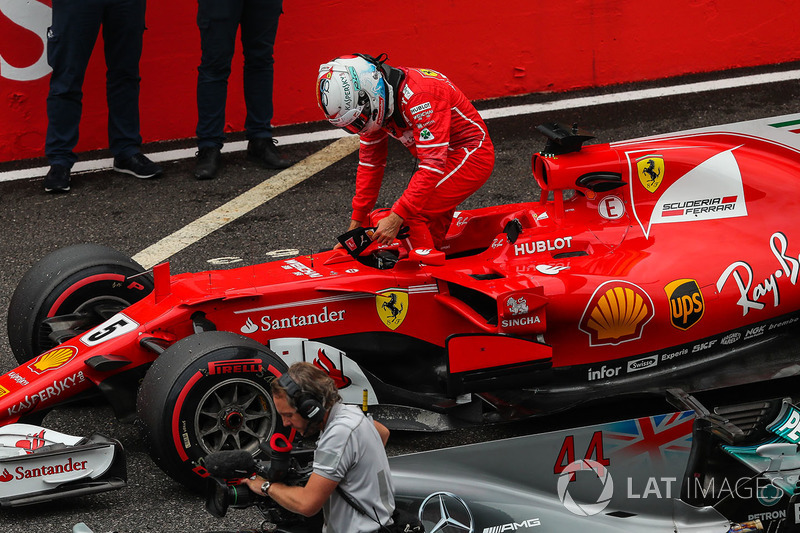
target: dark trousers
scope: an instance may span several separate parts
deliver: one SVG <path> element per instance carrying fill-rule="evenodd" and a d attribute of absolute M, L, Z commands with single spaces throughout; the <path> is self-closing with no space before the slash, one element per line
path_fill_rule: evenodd
<path fill-rule="evenodd" d="M 198 0 L 197 22 L 201 38 L 201 63 L 198 69 L 197 93 L 198 121 L 196 131 L 199 147 L 222 146 L 225 139 L 224 134 L 228 79 L 230 75 L 237 31 L 241 26 L 241 37 L 244 59 L 243 86 L 246 110 L 245 129 L 247 139 L 272 138 L 271 122 L 273 114 L 273 51 L 280 15 L 282 11 L 282 0 Z"/>
<path fill-rule="evenodd" d="M 146 0 L 52 0 L 52 25 L 49 29 L 47 45 L 48 61 L 53 70 L 47 100 L 48 125 L 45 144 L 45 151 L 50 164 L 60 164 L 69 167 L 78 159 L 73 150 L 78 142 L 83 94 L 82 90 L 86 69 L 101 27 L 103 31 L 105 60 L 107 68 L 106 85 L 108 109 L 108 134 L 110 151 L 116 156 L 128 157 L 140 151 L 139 91 L 140 87 L 139 67 L 145 23 Z"/>

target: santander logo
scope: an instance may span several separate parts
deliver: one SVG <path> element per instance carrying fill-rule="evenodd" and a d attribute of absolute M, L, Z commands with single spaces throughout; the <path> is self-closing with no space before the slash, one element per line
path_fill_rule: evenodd
<path fill-rule="evenodd" d="M 3 27 L 9 23 L 0 25 L 0 77 L 16 81 L 33 81 L 46 76 L 52 71 L 47 62 L 47 30 L 51 23 L 52 15 L 52 8 L 46 4 L 36 0 L 24 2 L 16 2 L 10 1 L 0 2 L 0 11 L 14 25 L 9 28 Z M 8 51 L 21 46 L 30 49 L 31 54 L 27 54 L 24 60 L 14 56 L 9 55 Z"/>
<path fill-rule="evenodd" d="M 54 465 L 44 465 L 31 468 L 27 468 L 23 466 L 17 466 L 12 473 L 6 467 L 0 475 L 0 482 L 9 482 L 15 479 L 19 480 L 43 477 L 71 472 L 75 472 L 87 470 L 87 465 L 88 461 L 73 461 L 73 458 L 69 457 L 65 461 Z"/>

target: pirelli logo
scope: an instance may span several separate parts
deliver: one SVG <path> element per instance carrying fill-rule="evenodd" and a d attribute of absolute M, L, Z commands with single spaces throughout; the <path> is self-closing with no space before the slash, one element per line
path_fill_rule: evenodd
<path fill-rule="evenodd" d="M 209 375 L 241 373 L 257 373 L 263 371 L 263 365 L 261 360 L 255 359 L 241 359 L 237 360 L 217 361 L 209 363 L 208 368 Z"/>

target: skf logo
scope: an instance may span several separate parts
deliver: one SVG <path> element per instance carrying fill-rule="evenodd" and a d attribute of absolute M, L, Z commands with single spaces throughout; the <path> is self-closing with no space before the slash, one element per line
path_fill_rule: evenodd
<path fill-rule="evenodd" d="M 64 347 L 62 348 L 56 348 L 41 355 L 28 364 L 28 368 L 37 374 L 42 374 L 45 372 L 62 366 L 68 362 L 77 354 L 77 350 L 72 347 Z"/>
<path fill-rule="evenodd" d="M 381 320 L 386 326 L 392 330 L 396 330 L 402 323 L 406 316 L 408 308 L 408 293 L 396 290 L 388 290 L 380 292 L 376 297 L 376 305 L 378 314 Z"/>
<path fill-rule="evenodd" d="M 642 158 L 637 159 L 637 166 L 638 176 L 641 183 L 649 192 L 654 193 L 659 187 L 663 180 L 664 174 L 664 161 L 662 156 L 658 155 L 649 155 Z"/>
<path fill-rule="evenodd" d="M 590 336 L 590 346 L 605 345 L 615 345 L 640 338 L 644 327 L 654 316 L 652 300 L 646 292 L 636 285 L 624 281 L 612 280 L 602 284 L 596 289 L 583 314 L 580 324 L 579 329 Z"/>
<path fill-rule="evenodd" d="M 666 295 L 669 299 L 671 321 L 673 326 L 681 330 L 687 330 L 699 321 L 702 317 L 704 313 L 704 300 L 699 287 L 696 281 L 692 279 L 679 279 L 668 284 L 665 288 Z"/>

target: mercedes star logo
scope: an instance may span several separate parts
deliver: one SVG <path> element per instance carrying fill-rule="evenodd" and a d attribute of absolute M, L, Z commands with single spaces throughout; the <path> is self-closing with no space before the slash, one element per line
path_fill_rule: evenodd
<path fill-rule="evenodd" d="M 418 516 L 421 521 L 426 524 L 426 532 L 431 533 L 454 533 L 459 532 L 474 533 L 474 522 L 472 514 L 463 499 L 449 492 L 435 492 L 427 497 L 420 506 Z M 427 524 L 434 524 L 429 528 Z"/>

